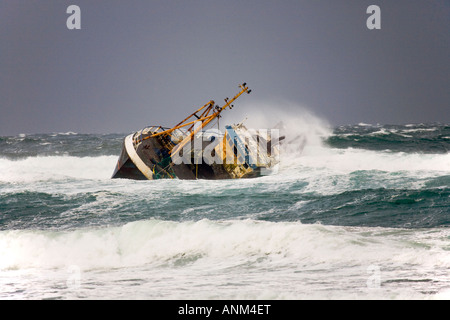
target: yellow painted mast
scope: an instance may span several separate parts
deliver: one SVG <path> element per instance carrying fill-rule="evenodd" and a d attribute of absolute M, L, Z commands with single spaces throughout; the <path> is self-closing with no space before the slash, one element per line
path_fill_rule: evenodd
<path fill-rule="evenodd" d="M 186 126 L 192 124 L 189 130 L 190 134 L 173 148 L 169 153 L 171 154 L 175 152 L 180 149 L 190 141 L 192 140 L 193 136 L 201 130 L 206 126 L 212 121 L 220 115 L 220 113 L 228 107 L 232 107 L 232 103 L 241 95 L 245 92 L 249 94 L 251 92 L 246 85 L 246 83 L 239 85 L 242 90 L 231 99 L 226 98 L 225 101 L 226 103 L 221 107 L 216 106 L 212 115 L 208 115 L 212 109 L 212 105 L 209 105 L 208 113 L 205 111 L 207 115 L 186 124 L 179 123 L 178 128 Z M 194 127 L 195 123 L 200 121 L 202 125 L 194 130 L 190 130 Z M 191 116 L 184 120 L 185 121 L 193 116 L 197 112 L 205 107 L 206 105 L 195 112 Z M 177 127 L 168 130 L 176 129 Z"/>
<path fill-rule="evenodd" d="M 241 95 L 245 92 L 249 94 L 251 92 L 246 85 L 246 83 L 239 85 L 242 90 L 231 99 L 226 98 L 225 101 L 226 102 L 222 107 L 214 106 L 215 102 L 212 100 L 207 103 L 203 106 L 196 110 L 196 111 L 179 123 L 172 128 L 154 134 L 149 136 L 144 137 L 140 140 L 136 140 L 136 144 L 144 140 L 164 135 L 171 136 L 171 133 L 176 130 L 191 125 L 187 131 L 191 133 L 178 144 L 168 151 L 171 154 L 181 148 L 189 142 L 193 137 L 197 133 L 210 123 L 212 121 L 220 115 L 220 113 L 228 107 L 232 107 L 232 103 Z M 201 122 L 201 126 L 200 126 L 194 130 L 192 130 L 197 122 Z M 203 110 L 203 111 L 199 116 L 197 113 Z M 190 120 L 194 117 L 198 119 Z M 209 113 L 214 112 L 211 114 Z"/>

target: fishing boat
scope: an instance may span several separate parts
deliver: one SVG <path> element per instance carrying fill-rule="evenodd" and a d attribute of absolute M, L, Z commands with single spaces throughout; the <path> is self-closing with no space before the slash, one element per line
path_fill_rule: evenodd
<path fill-rule="evenodd" d="M 248 129 L 243 123 L 226 125 L 223 132 L 213 127 L 220 117 L 224 110 L 234 108 L 232 103 L 244 93 L 250 94 L 251 90 L 245 83 L 239 85 L 240 91 L 232 99 L 226 98 L 223 106 L 216 105 L 213 100 L 209 101 L 186 118 L 171 128 L 165 127 L 159 125 L 146 127 L 125 137 L 121 153 L 111 178 L 121 178 L 141 180 L 168 179 L 233 179 L 258 177 L 276 172 L 279 160 L 279 141 L 283 138 L 278 136 L 278 130 L 259 129 L 261 130 Z"/>

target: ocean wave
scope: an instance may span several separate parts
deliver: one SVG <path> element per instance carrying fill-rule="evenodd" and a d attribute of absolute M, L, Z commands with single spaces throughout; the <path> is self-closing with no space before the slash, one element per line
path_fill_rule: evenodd
<path fill-rule="evenodd" d="M 120 153 L 124 135 L 120 134 L 81 134 L 70 132 L 65 133 L 39 134 L 33 134 L 4 137 L 0 137 L 0 158 L 17 159 L 21 159 L 29 157 L 70 155 L 68 156 L 88 156 L 115 155 Z"/>
<path fill-rule="evenodd" d="M 325 264 L 329 265 L 378 264 L 407 264 L 412 265 L 431 264 L 442 267 L 450 267 L 446 249 L 448 245 L 445 240 L 450 230 L 431 231 L 440 233 L 440 237 L 417 237 L 417 232 L 392 229 L 383 229 L 349 228 L 317 225 L 306 225 L 299 223 L 277 223 L 248 220 L 236 221 L 218 221 L 202 220 L 195 222 L 178 222 L 155 220 L 131 222 L 119 227 L 95 228 L 85 228 L 67 232 L 30 230 L 20 231 L 0 231 L 0 269 L 45 268 L 63 267 L 77 265 L 84 269 L 101 268 L 119 268 L 150 264 L 156 266 L 177 266 L 197 264 L 208 264 L 212 266 L 232 267 L 245 263 L 257 263 L 262 259 L 269 265 L 289 265 L 293 263 L 300 263 L 307 265 Z"/>
<path fill-rule="evenodd" d="M 116 156 L 79 157 L 67 156 L 38 156 L 36 157 L 20 158 L 15 160 L 0 158 L 0 182 L 8 183 L 65 180 L 69 178 L 76 179 L 108 179 L 111 175 L 117 160 Z"/>
<path fill-rule="evenodd" d="M 450 126 L 441 124 L 421 124 L 419 125 L 411 125 L 401 126 L 397 125 L 371 126 L 342 126 L 335 129 L 332 135 L 325 139 L 325 143 L 331 147 L 342 148 L 353 148 L 373 150 L 390 150 L 400 152 L 407 152 L 412 153 L 416 152 L 425 153 L 448 153 L 450 150 L 450 142 L 446 138 L 450 133 Z"/>
<path fill-rule="evenodd" d="M 359 125 L 357 126 L 364 127 L 376 127 L 380 125 L 375 125 L 361 122 L 357 124 Z"/>
<path fill-rule="evenodd" d="M 74 135 L 78 135 L 78 133 L 70 131 L 66 132 L 61 132 L 49 134 L 52 136 L 56 136 L 60 135 L 63 136 Z"/>
<path fill-rule="evenodd" d="M 202 299 L 275 299 L 340 298 L 439 299 L 446 298 L 450 263 L 448 252 L 449 229 L 411 230 L 380 228 L 354 228 L 326 226 L 315 224 L 261 222 L 252 220 L 179 222 L 155 220 L 135 221 L 118 227 L 84 228 L 66 232 L 42 230 L 0 231 L 0 269 L 9 286 L 0 286 L 0 297 L 17 298 L 110 298 L 178 299 L 188 297 Z"/>

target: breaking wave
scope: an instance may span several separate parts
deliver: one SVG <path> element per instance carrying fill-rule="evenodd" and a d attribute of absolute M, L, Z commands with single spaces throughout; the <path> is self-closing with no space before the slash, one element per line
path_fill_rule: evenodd
<path fill-rule="evenodd" d="M 90 156 L 83 157 L 63 156 L 38 156 L 34 157 L 20 158 L 16 160 L 12 160 L 7 158 L 0 158 L 0 183 L 5 182 L 30 182 L 56 180 L 65 180 L 70 178 L 75 179 L 106 179 L 110 178 L 117 160 L 117 156 L 98 156 L 94 157 Z"/>
<path fill-rule="evenodd" d="M 349 229 L 338 227 L 315 225 L 304 225 L 300 223 L 278 223 L 248 220 L 234 221 L 214 221 L 206 220 L 182 222 L 155 220 L 129 222 L 119 227 L 109 227 L 96 229 L 82 228 L 68 232 L 29 230 L 0 231 L 1 269 L 34 268 L 41 267 L 48 268 L 63 267 L 75 264 L 86 269 L 96 268 L 129 267 L 137 265 L 175 265 L 207 263 L 213 265 L 215 261 L 222 261 L 223 267 L 237 266 L 243 263 L 251 264 L 265 261 L 274 267 L 296 263 L 315 265 L 329 263 L 337 265 L 372 264 L 382 264 L 386 263 L 415 265 L 422 264 L 443 266 L 450 263 L 446 249 L 448 232 L 443 230 L 438 237 L 427 237 L 436 231 L 425 232 L 420 235 L 415 231 L 357 228 Z"/>

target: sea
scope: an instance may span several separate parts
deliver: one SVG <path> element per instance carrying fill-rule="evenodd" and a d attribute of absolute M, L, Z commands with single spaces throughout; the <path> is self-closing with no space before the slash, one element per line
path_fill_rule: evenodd
<path fill-rule="evenodd" d="M 272 175 L 250 179 L 228 180 L 165 180 L 139 181 L 124 179 L 110 179 L 127 133 L 107 134 L 87 134 L 72 132 L 37 134 L 22 134 L 0 137 L 0 300 L 78 299 L 213 300 L 291 300 L 316 299 L 419 300 L 450 299 L 450 125 L 442 123 L 393 125 L 363 123 L 334 127 L 311 123 L 300 135 L 287 133 L 282 148 L 279 167 Z"/>

